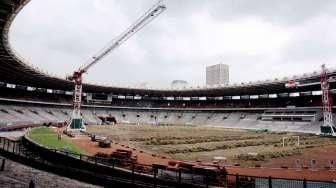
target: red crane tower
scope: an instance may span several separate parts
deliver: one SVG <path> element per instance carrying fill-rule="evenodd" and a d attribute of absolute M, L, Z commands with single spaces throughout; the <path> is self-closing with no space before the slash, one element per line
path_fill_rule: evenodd
<path fill-rule="evenodd" d="M 332 98 L 330 94 L 330 86 L 329 81 L 328 72 L 324 64 L 323 66 L 322 64 L 321 81 L 322 98 L 323 114 L 324 120 L 322 125 L 321 128 L 321 134 L 327 136 L 336 136 L 335 131 L 336 133 L 336 129 L 333 123 L 332 108 Z"/>
<path fill-rule="evenodd" d="M 323 123 L 320 128 L 321 130 L 321 135 L 326 136 L 336 136 L 336 128 L 333 123 L 332 108 L 333 104 L 331 95 L 330 90 L 330 82 L 334 80 L 334 78 L 328 76 L 328 71 L 325 65 L 322 65 L 322 67 L 320 83 L 317 82 L 311 83 L 300 84 L 299 82 L 292 80 L 288 82 L 285 86 L 287 88 L 295 88 L 307 86 L 320 84 L 321 85 L 322 97 L 322 103 L 323 119 Z"/>
<path fill-rule="evenodd" d="M 91 67 L 99 62 L 110 53 L 126 41 L 150 22 L 164 11 L 166 10 L 166 5 L 161 0 L 157 3 L 147 11 L 129 27 L 122 33 L 114 39 L 104 48 L 100 51 L 87 62 L 85 66 L 83 66 L 76 71 L 70 76 L 67 77 L 67 79 L 73 81 L 75 85 L 75 88 L 73 98 L 73 112 L 70 120 L 67 126 L 67 130 L 85 130 L 85 128 L 81 114 L 82 89 L 82 77 L 83 73 L 87 73 L 87 72 Z"/>

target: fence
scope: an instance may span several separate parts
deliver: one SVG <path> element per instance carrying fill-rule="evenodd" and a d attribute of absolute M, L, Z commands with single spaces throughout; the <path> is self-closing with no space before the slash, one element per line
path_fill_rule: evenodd
<path fill-rule="evenodd" d="M 135 185 L 139 187 L 209 187 L 211 186 L 233 188 L 322 188 L 336 188 L 336 182 L 320 182 L 304 180 L 288 179 L 283 179 L 270 177 L 244 176 L 237 174 L 227 174 L 220 170 L 199 171 L 195 170 L 174 169 L 170 169 L 164 166 L 156 165 L 151 166 L 138 164 L 130 161 L 120 160 L 113 158 L 106 158 L 96 157 L 49 149 L 43 147 L 26 139 L 19 141 L 14 141 L 4 138 L 0 138 L 0 150 L 5 156 L 34 167 L 72 178 L 84 181 L 105 186 L 116 185 Z"/>
<path fill-rule="evenodd" d="M 251 188 L 334 188 L 336 187 L 336 183 L 332 182 L 324 182 L 310 181 L 304 180 L 284 179 L 269 177 L 255 177 L 251 176 L 233 175 L 227 175 L 226 181 L 227 181 L 226 185 L 234 185 L 231 187 L 238 188 L 246 188 L 244 187 Z"/>

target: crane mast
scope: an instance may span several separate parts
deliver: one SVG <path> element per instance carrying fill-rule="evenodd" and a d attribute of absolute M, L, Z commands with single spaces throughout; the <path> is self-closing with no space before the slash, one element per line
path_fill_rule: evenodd
<path fill-rule="evenodd" d="M 122 33 L 115 38 L 109 42 L 107 46 L 101 50 L 94 56 L 87 61 L 87 63 L 76 71 L 70 76 L 67 77 L 67 79 L 73 81 L 75 85 L 74 93 L 73 98 L 73 111 L 71 119 L 67 126 L 67 129 L 74 130 L 81 130 L 85 129 L 81 113 L 82 89 L 82 75 L 87 72 L 90 68 L 101 61 L 105 57 L 125 42 L 136 33 L 158 16 L 164 11 L 166 10 L 166 5 L 161 0 L 153 6 L 147 11 Z"/>
<path fill-rule="evenodd" d="M 336 132 L 335 134 L 336 129 L 333 123 L 332 110 L 332 98 L 330 94 L 330 86 L 329 82 L 330 80 L 328 76 L 328 71 L 325 66 L 326 65 L 322 65 L 321 80 L 322 99 L 323 115 L 323 120 L 324 118 L 323 124 L 321 127 L 321 133 L 322 135 L 331 136 L 336 136 Z"/>
<path fill-rule="evenodd" d="M 336 78 L 328 76 L 328 70 L 324 64 L 322 66 L 322 70 L 320 76 L 320 82 L 316 82 L 301 84 L 299 82 L 292 80 L 288 82 L 285 86 L 287 88 L 295 88 L 307 86 L 320 84 L 321 85 L 322 97 L 321 99 L 323 118 L 323 123 L 320 127 L 321 133 L 321 135 L 326 136 L 331 136 L 336 137 L 336 128 L 333 122 L 332 108 L 333 104 L 330 88 L 330 82 L 334 82 Z"/>

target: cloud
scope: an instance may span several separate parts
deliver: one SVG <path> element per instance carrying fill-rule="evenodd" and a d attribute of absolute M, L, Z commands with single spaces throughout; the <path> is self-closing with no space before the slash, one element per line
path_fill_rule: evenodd
<path fill-rule="evenodd" d="M 167 0 L 168 9 L 151 23 L 98 64 L 89 70 L 89 74 L 84 76 L 86 81 L 102 83 L 107 83 L 111 85 L 134 85 L 140 82 L 147 82 L 156 87 L 168 87 L 171 81 L 178 79 L 185 80 L 195 86 L 205 84 L 205 66 L 222 62 L 230 65 L 231 82 L 238 83 L 265 79 L 269 79 L 315 71 L 323 63 L 333 66 L 336 59 L 333 50 L 336 46 L 336 37 L 334 33 L 336 22 L 336 1 L 328 0 L 322 2 L 314 0 L 294 0 L 290 1 L 276 0 L 271 1 L 267 0 L 229 0 L 225 1 L 219 0 L 206 1 L 202 0 Z M 32 63 L 48 71 L 64 77 L 83 64 L 114 37 L 118 35 L 155 2 L 155 0 L 98 0 L 33 0 L 23 10 L 15 20 L 10 32 L 12 47 Z"/>
<path fill-rule="evenodd" d="M 254 1 L 246 0 L 236 0 L 226 1 L 216 0 L 208 4 L 207 8 L 214 18 L 221 20 L 235 19 L 248 16 L 255 16 L 260 18 L 268 22 L 271 22 L 278 25 L 290 26 L 291 25 L 297 25 L 302 23 L 309 19 L 311 19 L 327 11 L 333 14 L 335 13 L 329 9 L 336 6 L 336 2 L 332 0 L 324 0 L 323 2 L 314 0 L 292 0 L 288 1 L 280 0 L 258 0 Z"/>

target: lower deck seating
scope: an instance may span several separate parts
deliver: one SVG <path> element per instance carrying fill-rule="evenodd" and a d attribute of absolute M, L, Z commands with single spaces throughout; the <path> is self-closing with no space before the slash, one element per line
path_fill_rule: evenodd
<path fill-rule="evenodd" d="M 262 115 L 262 120 L 267 121 L 303 121 L 310 122 L 317 121 L 322 117 L 322 113 L 318 110 L 311 110 L 307 109 L 303 110 L 291 109 L 283 109 L 281 110 L 278 109 L 274 110 L 269 110 L 265 111 Z"/>
<path fill-rule="evenodd" d="M 197 125 L 223 127 L 228 128 L 251 129 L 266 129 L 272 131 L 285 131 L 296 132 L 319 133 L 321 123 L 318 119 L 318 111 L 316 114 L 300 112 L 296 115 L 306 116 L 314 116 L 314 119 L 307 121 L 298 120 L 293 118 L 287 121 L 284 119 L 279 120 L 273 119 L 265 122 L 265 115 L 273 115 L 269 112 L 251 113 L 243 112 L 216 112 L 189 110 L 157 110 L 149 109 L 145 110 L 127 109 L 112 109 L 106 108 L 94 109 L 86 108 L 81 111 L 85 124 L 96 124 L 98 125 L 102 123 L 102 118 L 106 117 L 114 119 L 118 123 L 127 123 L 140 125 L 142 124 L 165 125 Z M 0 105 L 0 127 L 8 126 L 27 123 L 36 124 L 51 123 L 57 123 L 64 122 L 69 120 L 72 112 L 70 107 L 39 106 L 34 106 L 26 105 L 22 106 L 10 105 Z"/>

